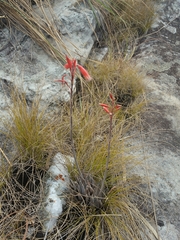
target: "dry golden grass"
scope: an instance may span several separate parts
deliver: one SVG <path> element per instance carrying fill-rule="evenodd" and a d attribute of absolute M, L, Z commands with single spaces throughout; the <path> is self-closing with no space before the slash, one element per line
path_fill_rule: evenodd
<path fill-rule="evenodd" d="M 11 169 L 11 174 L 9 178 L 4 178 L 3 180 L 4 186 L 0 189 L 1 194 L 0 209 L 0 239 L 24 239 L 26 226 L 27 226 L 27 223 L 32 226 L 36 227 L 35 233 L 38 228 L 37 213 L 38 206 L 40 198 L 42 198 L 41 194 L 43 191 L 43 176 L 45 172 L 38 169 L 34 162 L 30 160 L 24 163 L 17 160 L 15 161 Z"/>
<path fill-rule="evenodd" d="M 1 0 L 0 5 L 0 10 L 4 16 L 5 15 L 7 21 L 11 24 L 16 28 L 20 30 L 29 36 L 49 54 L 54 58 L 58 60 L 64 61 L 64 54 L 62 51 L 68 52 L 61 38 L 61 34 L 57 31 L 55 21 L 54 23 L 55 17 L 52 10 L 50 0 L 41 1 L 43 0 L 35 0 L 37 6 L 40 12 L 35 12 L 32 6 L 31 1 L 21 0 L 18 1 L 14 0 Z M 50 36 L 53 42 L 49 40 L 47 36 Z"/>
<path fill-rule="evenodd" d="M 126 27 L 130 31 L 128 32 L 132 31 L 132 34 L 139 36 L 145 33 L 150 27 L 151 26 L 154 15 L 153 2 L 150 0 L 119 0 L 117 1 L 113 1 L 111 2 L 112 6 L 121 16 L 121 21 L 117 21 L 119 20 L 114 18 L 114 19 L 113 23 L 118 24 L 114 26 L 114 30 L 117 27 L 122 26 Z"/>
<path fill-rule="evenodd" d="M 10 120 L 5 122 L 4 124 L 7 131 L 6 133 L 9 139 L 13 141 L 14 145 L 17 150 L 17 157 L 23 161 L 27 161 L 28 158 L 35 162 L 36 165 L 41 168 L 45 168 L 49 166 L 49 162 L 52 157 L 57 149 L 63 149 L 64 147 L 62 141 L 60 141 L 61 137 L 66 135 L 66 130 L 65 126 L 61 126 L 60 119 L 55 118 L 51 115 L 46 112 L 47 108 L 42 106 L 40 97 L 35 98 L 32 103 L 27 103 L 25 92 L 24 94 L 22 90 L 13 89 L 11 95 L 12 104 L 9 109 Z M 60 136 L 59 137 L 59 142 L 56 141 L 56 135 Z"/>
<path fill-rule="evenodd" d="M 145 91 L 145 85 L 143 79 L 143 75 L 140 74 L 138 70 L 130 61 L 126 61 L 120 58 L 117 59 L 111 55 L 108 55 L 107 58 L 100 63 L 89 62 L 86 66 L 92 76 L 94 76 L 94 81 L 88 85 L 88 89 L 89 93 L 87 94 L 91 99 L 95 99 L 96 102 L 103 102 L 105 97 L 107 98 L 109 92 L 112 92 L 115 96 L 117 103 L 122 105 L 122 110 L 118 114 L 121 121 L 125 120 L 129 117 L 129 123 L 131 122 L 130 119 L 137 119 L 138 113 L 142 112 L 146 104 Z"/>
<path fill-rule="evenodd" d="M 90 3 L 91 8 L 93 9 L 93 6 L 97 7 L 101 12 L 104 16 L 104 29 L 108 34 L 105 36 L 104 41 L 114 52 L 114 54 L 125 55 L 125 57 L 128 52 L 128 55 L 132 56 L 134 52 L 135 44 L 135 39 L 139 38 L 148 31 L 153 21 L 154 17 L 154 5 L 153 0 L 118 0 L 114 1 L 102 0 L 91 0 Z M 99 25 L 101 24 L 99 21 Z"/>
<path fill-rule="evenodd" d="M 125 239 L 130 240 L 134 239 L 138 240 L 154 239 L 158 239 L 158 235 L 139 211 L 134 204 L 130 200 L 130 196 L 134 195 L 138 185 L 132 184 L 136 181 L 135 178 L 128 178 L 124 182 L 121 172 L 115 179 L 112 179 L 113 174 L 108 178 L 107 182 L 110 183 L 106 187 L 106 191 L 103 197 L 92 195 L 88 199 L 87 195 L 80 195 L 80 192 L 70 192 L 67 196 L 67 207 L 59 220 L 58 227 L 60 231 L 62 239 L 70 239 L 74 240 L 77 239 L 82 240 L 85 238 L 89 240 L 92 239 Z M 143 201 L 150 197 L 137 191 L 138 197 Z M 97 208 L 97 200 L 101 200 L 101 205 Z M 121 161 L 119 157 L 119 169 L 121 168 L 120 163 Z M 135 202 L 138 204 L 142 204 L 142 202 Z M 78 182 L 79 185 L 83 183 Z M 57 234 L 56 237 L 61 236 Z M 96 189 L 95 185 L 93 189 Z M 96 205 L 92 205 L 93 202 Z"/>

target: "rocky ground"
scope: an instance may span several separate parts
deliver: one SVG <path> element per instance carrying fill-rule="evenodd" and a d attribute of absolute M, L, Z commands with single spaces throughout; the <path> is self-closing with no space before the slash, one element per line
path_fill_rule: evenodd
<path fill-rule="evenodd" d="M 139 174 L 148 175 L 151 183 L 152 193 L 158 204 L 155 204 L 157 209 L 157 218 L 159 226 L 159 231 L 163 240 L 176 240 L 180 239 L 180 0 L 162 0 L 157 2 L 157 16 L 151 30 L 147 36 L 139 46 L 135 54 L 137 64 L 147 76 L 145 80 L 148 93 L 147 97 L 148 105 L 148 111 L 144 114 L 142 122 L 142 130 L 137 138 L 134 139 L 134 144 L 141 144 L 141 151 L 138 150 L 138 154 L 143 153 L 146 159 L 144 166 L 146 170 L 139 169 Z"/>
<path fill-rule="evenodd" d="M 157 3 L 157 16 L 151 30 L 139 45 L 134 55 L 136 63 L 146 75 L 145 82 L 147 89 L 147 106 L 148 110 L 144 115 L 142 121 L 142 127 L 139 132 L 133 140 L 133 145 L 141 146 L 141 150 L 133 153 L 145 157 L 144 168 L 138 168 L 137 174 L 143 176 L 148 176 L 150 180 L 152 193 L 156 202 L 157 216 L 159 232 L 163 240 L 176 240 L 180 239 L 180 0 L 159 0 Z M 62 74 L 62 67 L 45 54 L 30 38 L 21 33 L 14 30 L 13 35 L 6 29 L 0 30 L 0 56 L 1 60 L 0 79 L 0 115 L 6 117 L 6 108 L 8 105 L 8 97 L 6 93 L 6 88 L 8 84 L 17 82 L 24 86 L 30 99 L 40 89 L 42 90 L 44 99 L 56 98 L 58 92 L 57 85 L 52 82 Z M 87 18 L 77 14 L 83 14 L 75 10 L 74 6 L 70 6 L 64 13 L 70 21 L 75 22 L 72 18 L 68 18 L 68 14 L 84 19 L 84 23 L 83 28 L 87 29 L 88 25 Z M 86 43 L 92 47 L 92 43 L 91 32 L 86 39 Z M 62 93 L 62 98 L 67 99 L 66 92 L 61 89 Z M 94 13 L 88 11 L 90 20 Z M 77 31 L 79 31 L 79 26 L 77 23 Z M 76 30 L 73 31 L 76 37 Z M 88 47 L 88 55 L 90 51 Z"/>

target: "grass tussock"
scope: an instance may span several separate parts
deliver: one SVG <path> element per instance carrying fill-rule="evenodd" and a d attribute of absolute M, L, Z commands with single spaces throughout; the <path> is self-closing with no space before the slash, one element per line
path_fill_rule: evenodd
<path fill-rule="evenodd" d="M 109 129 L 109 125 L 108 116 L 103 117 L 103 112 L 98 105 L 93 107 L 91 104 L 91 107 L 79 110 L 80 111 L 76 110 L 73 114 L 74 124 L 73 130 L 77 159 L 79 159 L 80 164 L 83 171 L 87 172 L 97 179 L 102 179 L 103 174 L 105 170 L 105 164 L 107 155 L 108 137 Z M 115 160 L 117 157 L 117 155 L 120 155 L 121 151 L 124 151 L 123 146 L 123 140 L 122 143 L 122 147 L 118 142 L 118 138 L 121 138 L 123 131 L 123 127 L 124 121 L 116 123 L 116 118 L 113 123 L 114 131 L 118 131 L 118 136 L 115 134 L 111 142 L 112 145 L 111 150 L 111 159 Z M 109 174 L 111 174 L 111 166 L 109 166 Z M 112 167 L 115 168 L 115 162 L 113 162 Z"/>
<path fill-rule="evenodd" d="M 133 101 L 134 101 L 136 97 L 141 96 L 145 88 L 144 84 L 143 83 L 143 78 L 138 72 L 138 71 L 133 64 L 120 58 L 117 59 L 113 57 L 109 56 L 107 58 L 100 63 L 95 63 L 91 62 L 86 66 L 89 71 L 94 77 L 95 83 L 100 86 L 101 85 L 102 86 L 103 84 L 113 91 L 118 92 L 115 94 L 118 94 L 122 96 L 128 94 L 128 92 L 130 97 L 131 95 L 131 101 L 130 101 L 126 103 L 125 99 L 118 101 L 122 104 L 127 106 L 129 102 L 129 104 Z M 99 88 L 99 91 L 101 91 L 101 88 Z"/>
<path fill-rule="evenodd" d="M 41 194 L 43 191 L 43 184 L 42 180 L 45 172 L 37 168 L 37 167 L 32 160 L 26 161 L 25 163 L 17 161 L 12 165 L 11 174 L 9 178 L 4 178 L 3 180 L 4 186 L 0 190 L 1 197 L 0 208 L 0 235 L 1 239 L 26 239 L 28 227 L 30 226 L 35 228 L 34 234 L 36 234 L 38 227 L 37 211 L 40 197 L 41 198 Z"/>
<path fill-rule="evenodd" d="M 153 234 L 148 234 L 151 230 L 145 219 L 143 217 L 138 210 L 129 200 L 128 194 L 131 194 L 132 188 L 121 181 L 121 184 L 112 187 L 107 193 L 102 201 L 104 201 L 100 208 L 96 208 L 85 203 L 85 199 L 82 197 L 81 201 L 74 195 L 69 195 L 68 202 L 69 203 L 66 211 L 66 215 L 62 216 L 59 222 L 58 226 L 60 230 L 62 239 L 78 239 L 83 240 L 86 236 L 86 239 L 102 239 L 142 239 L 144 240 L 149 239 L 153 239 Z M 96 201 L 95 197 L 93 200 Z"/>
<path fill-rule="evenodd" d="M 100 63 L 89 62 L 86 66 L 89 71 L 94 78 L 93 84 L 88 86 L 91 98 L 95 98 L 97 102 L 102 102 L 105 96 L 108 96 L 109 92 L 113 92 L 115 96 L 117 103 L 122 105 L 122 111 L 119 112 L 119 117 L 122 121 L 128 118 L 132 120 L 136 118 L 137 120 L 138 113 L 142 112 L 144 108 L 146 103 L 145 94 L 145 87 L 143 79 L 143 76 L 139 73 L 137 68 L 131 63 L 120 58 L 116 59 L 110 55 Z"/>
<path fill-rule="evenodd" d="M 112 8 L 121 14 L 121 21 L 117 21 L 119 20 L 117 18 L 113 18 L 113 23 L 118 24 L 114 26 L 114 30 L 119 27 L 121 26 L 128 29 L 132 31 L 132 34 L 135 34 L 136 36 L 140 36 L 146 32 L 150 27 L 151 26 L 154 14 L 153 3 L 151 0 L 126 0 L 128 1 L 122 0 L 118 0 L 120 1 L 113 1 L 111 2 L 112 6 Z"/>
<path fill-rule="evenodd" d="M 135 40 L 145 34 L 149 29 L 153 21 L 154 17 L 154 4 L 152 0 L 118 0 L 114 1 L 100 0 L 91 0 L 90 2 L 91 9 L 94 6 L 100 10 L 104 17 L 103 29 L 107 31 L 108 35 L 106 36 L 106 40 L 102 41 L 111 46 L 112 51 L 114 48 L 114 53 L 118 53 L 120 54 L 124 53 L 126 55 L 127 51 L 131 50 L 133 54 L 135 44 Z M 102 24 L 99 20 L 99 25 Z M 100 44 L 101 46 L 101 41 Z"/>
<path fill-rule="evenodd" d="M 8 138 L 12 140 L 17 151 L 17 155 L 23 161 L 27 161 L 27 159 L 32 159 L 38 167 L 43 168 L 48 167 L 50 159 L 51 159 L 55 151 L 59 148 L 63 148 L 61 144 L 64 144 L 60 141 L 56 142 L 55 134 L 59 134 L 61 128 L 61 134 L 65 136 L 66 128 L 62 129 L 60 122 L 55 119 L 46 112 L 47 108 L 42 106 L 40 97 L 35 98 L 32 103 L 28 103 L 25 94 L 17 90 L 13 90 L 11 95 L 12 101 L 9 111 L 10 117 L 10 121 L 5 122 L 5 126 L 7 130 L 7 134 Z"/>

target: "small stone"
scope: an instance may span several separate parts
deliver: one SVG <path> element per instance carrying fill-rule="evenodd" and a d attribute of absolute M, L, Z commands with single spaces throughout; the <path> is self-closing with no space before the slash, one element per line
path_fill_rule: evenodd
<path fill-rule="evenodd" d="M 161 227 L 164 226 L 164 222 L 161 220 L 157 220 L 157 225 Z"/>

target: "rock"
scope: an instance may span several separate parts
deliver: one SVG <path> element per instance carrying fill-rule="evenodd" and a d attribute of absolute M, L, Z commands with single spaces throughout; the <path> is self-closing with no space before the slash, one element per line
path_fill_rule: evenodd
<path fill-rule="evenodd" d="M 94 13 L 83 4 L 83 2 L 80 3 L 78 0 L 66 1 L 67 0 L 61 1 L 56 0 L 52 6 L 53 16 L 48 6 L 44 8 L 47 18 L 50 23 L 55 23 L 56 30 L 60 33 L 61 39 L 65 45 L 65 47 L 60 49 L 61 51 L 77 59 L 81 60 L 81 64 L 84 64 L 91 50 L 94 43 L 93 34 L 96 27 L 96 22 L 95 18 Z M 40 8 L 36 6 L 34 9 L 35 13 L 43 19 L 44 17 L 43 13 Z M 56 17 L 54 22 L 54 16 Z"/>
<path fill-rule="evenodd" d="M 179 234 L 174 225 L 170 224 L 165 224 L 167 225 L 159 228 L 159 233 L 162 239 L 165 240 L 179 240 L 179 235 L 177 234 Z"/>
<path fill-rule="evenodd" d="M 143 129 L 139 137 L 134 139 L 133 145 L 141 146 L 141 150 L 137 150 L 134 154 L 143 155 L 148 159 L 144 162 L 146 171 L 138 167 L 138 174 L 144 176 L 148 175 L 152 188 L 153 195 L 158 204 L 156 204 L 157 218 L 162 219 L 165 224 L 160 231 L 163 240 L 171 240 L 180 239 L 180 151 L 180 90 L 180 30 L 179 26 L 180 18 L 180 0 L 164 0 L 157 3 L 157 18 L 153 24 L 152 29 L 139 46 L 135 54 L 136 64 L 141 67 L 142 72 L 147 74 L 145 81 L 147 88 L 148 111 L 143 116 L 142 123 Z"/>
<path fill-rule="evenodd" d="M 100 48 L 94 48 L 91 53 L 90 58 L 96 61 L 100 62 L 104 59 L 108 52 L 108 48 L 107 47 L 104 47 Z"/>
<path fill-rule="evenodd" d="M 7 82 L 2 79 L 0 82 L 0 114 L 1 118 L 0 125 L 0 130 L 2 127 L 2 125 L 5 120 L 6 122 L 8 118 L 9 119 L 8 108 L 10 104 L 10 101 L 7 95 L 8 94 L 7 92 L 6 85 L 7 87 Z"/>
<path fill-rule="evenodd" d="M 43 218 L 44 230 L 46 234 L 53 229 L 56 225 L 57 220 L 60 215 L 61 215 L 63 210 L 63 206 L 65 205 L 65 199 L 64 195 L 68 188 L 69 182 L 69 175 L 67 167 L 67 163 L 71 164 L 75 163 L 73 158 L 69 156 L 65 156 L 61 153 L 57 153 L 54 157 L 51 165 L 48 171 L 49 176 L 45 183 L 46 195 L 44 202 L 44 203 L 41 209 L 40 216 L 45 216 L 45 218 Z"/>

